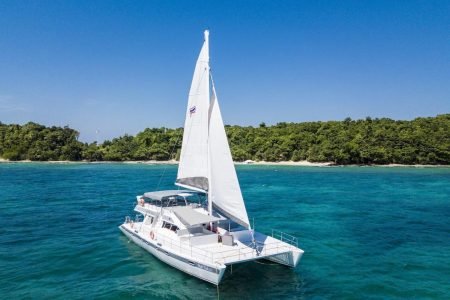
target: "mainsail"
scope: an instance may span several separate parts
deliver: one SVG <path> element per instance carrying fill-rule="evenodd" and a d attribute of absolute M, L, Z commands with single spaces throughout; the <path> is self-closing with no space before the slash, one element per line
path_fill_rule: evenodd
<path fill-rule="evenodd" d="M 210 80 L 209 53 L 209 32 L 205 30 L 205 40 L 196 65 L 190 91 L 183 136 L 183 140 L 176 184 L 183 187 L 208 192 L 208 198 L 213 207 L 224 215 L 246 228 L 251 228 L 233 162 L 214 86 L 210 87 L 212 80 Z"/>
<path fill-rule="evenodd" d="M 208 31 L 205 31 L 205 40 L 197 61 L 191 85 L 184 127 L 184 132 L 181 152 L 176 184 L 185 187 L 197 190 L 204 191 L 208 191 L 208 115 L 210 94 L 209 57 Z"/>

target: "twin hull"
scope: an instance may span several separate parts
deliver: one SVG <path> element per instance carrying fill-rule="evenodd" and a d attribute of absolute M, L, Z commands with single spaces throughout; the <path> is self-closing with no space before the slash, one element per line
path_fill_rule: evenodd
<path fill-rule="evenodd" d="M 165 263 L 184 272 L 201 279 L 217 285 L 219 284 L 226 270 L 226 266 L 218 264 L 214 266 L 185 257 L 169 252 L 169 249 L 164 249 L 163 245 L 159 244 L 155 241 L 145 239 L 135 232 L 133 232 L 121 225 L 119 228 L 126 236 L 136 244 L 149 252 Z"/>
<path fill-rule="evenodd" d="M 126 236 L 136 244 L 149 252 L 165 263 L 186 273 L 216 285 L 219 284 L 226 270 L 226 265 L 218 263 L 214 265 L 198 261 L 192 258 L 173 253 L 169 248 L 166 248 L 161 244 L 156 241 L 147 239 L 127 228 L 123 224 L 118 227 Z M 303 251 L 298 249 L 300 251 L 292 251 L 278 254 L 262 258 L 284 265 L 291 267 L 295 267 L 301 258 Z M 240 262 L 250 261 L 255 259 L 251 259 L 249 260 L 241 260 Z"/>

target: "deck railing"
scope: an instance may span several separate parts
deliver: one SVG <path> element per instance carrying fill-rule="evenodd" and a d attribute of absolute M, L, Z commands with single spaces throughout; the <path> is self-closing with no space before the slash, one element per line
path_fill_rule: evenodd
<path fill-rule="evenodd" d="M 279 241 L 274 241 L 276 242 L 264 243 L 256 242 L 256 246 L 251 244 L 248 245 L 248 248 L 241 248 L 225 250 L 214 253 L 214 257 L 215 261 L 219 261 L 225 264 L 231 262 L 235 262 L 241 260 L 248 260 L 253 259 L 260 256 L 264 257 L 284 253 L 292 250 L 292 246 L 286 244 Z"/>
<path fill-rule="evenodd" d="M 248 247 L 243 248 L 239 247 L 235 249 L 229 249 L 220 251 L 216 248 L 214 252 L 205 250 L 191 245 L 189 244 L 188 240 L 183 241 L 174 239 L 160 234 L 154 236 L 155 241 L 163 247 L 162 250 L 166 247 L 182 255 L 188 256 L 205 262 L 209 262 L 213 264 L 220 263 L 226 264 L 242 260 L 250 260 L 260 256 L 262 257 L 285 253 L 292 250 L 293 246 L 297 247 L 298 242 L 296 238 L 280 231 L 272 230 L 272 237 L 280 240 L 267 243 L 263 243 L 256 241 L 256 245 L 250 243 L 249 241 Z M 142 233 L 150 238 L 150 229 L 145 228 Z M 126 223 L 132 222 L 128 216 L 125 222 Z"/>
<path fill-rule="evenodd" d="M 288 234 L 278 230 L 272 229 L 272 237 L 278 239 L 283 242 L 287 243 L 296 247 L 298 247 L 298 238 L 294 236 Z"/>
<path fill-rule="evenodd" d="M 188 255 L 195 258 L 208 261 L 214 263 L 212 252 L 209 252 L 191 245 L 183 241 L 174 239 L 160 234 L 155 235 L 155 242 L 160 243 L 163 247 L 167 247 L 181 254 Z M 150 230 L 143 230 L 144 234 L 150 234 Z"/>
<path fill-rule="evenodd" d="M 218 251 L 216 248 L 214 252 L 205 250 L 191 245 L 186 241 L 176 240 L 163 235 L 159 235 L 155 238 L 157 242 L 161 242 L 162 245 L 180 253 L 185 255 L 187 254 L 192 257 L 213 263 L 219 262 L 224 264 L 240 260 L 253 259 L 259 256 L 269 256 L 287 252 L 292 250 L 292 245 L 281 241 L 277 241 L 266 243 L 257 242 L 255 248 L 251 244 L 246 248 L 229 249 Z"/>

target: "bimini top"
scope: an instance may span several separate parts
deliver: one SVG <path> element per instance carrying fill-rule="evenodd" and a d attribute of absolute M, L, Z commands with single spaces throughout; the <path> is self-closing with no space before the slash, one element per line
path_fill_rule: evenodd
<path fill-rule="evenodd" d="M 179 206 L 177 207 L 173 207 L 172 210 L 174 213 L 180 220 L 183 224 L 187 226 L 191 226 L 201 224 L 206 224 L 210 222 L 214 222 L 226 219 L 203 214 L 193 209 L 189 206 Z"/>
<path fill-rule="evenodd" d="M 192 194 L 196 194 L 197 192 L 189 190 L 165 190 L 161 191 L 149 192 L 144 193 L 144 197 L 160 201 L 164 198 L 176 196 L 180 196 L 184 197 L 192 195 Z"/>

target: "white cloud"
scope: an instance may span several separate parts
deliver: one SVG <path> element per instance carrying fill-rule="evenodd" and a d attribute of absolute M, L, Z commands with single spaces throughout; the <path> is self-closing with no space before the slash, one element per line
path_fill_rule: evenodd
<path fill-rule="evenodd" d="M 10 112 L 23 111 L 27 111 L 26 107 L 22 104 L 17 101 L 13 96 L 7 95 L 0 95 L 0 112 Z"/>

